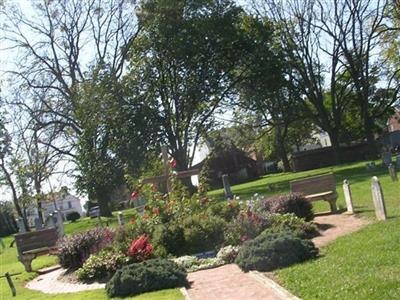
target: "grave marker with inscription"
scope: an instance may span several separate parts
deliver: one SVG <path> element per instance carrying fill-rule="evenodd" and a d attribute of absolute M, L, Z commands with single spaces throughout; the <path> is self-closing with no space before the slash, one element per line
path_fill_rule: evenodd
<path fill-rule="evenodd" d="M 372 181 L 371 186 L 372 196 L 374 204 L 376 216 L 378 220 L 386 220 L 387 218 L 386 209 L 384 201 L 384 197 L 382 189 L 379 180 L 375 175 L 373 178 L 372 176 Z"/>

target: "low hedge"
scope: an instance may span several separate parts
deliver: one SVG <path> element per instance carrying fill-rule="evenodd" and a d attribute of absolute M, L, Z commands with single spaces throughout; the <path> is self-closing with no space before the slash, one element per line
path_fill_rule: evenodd
<path fill-rule="evenodd" d="M 106 291 L 109 297 L 119 297 L 131 296 L 147 292 L 171 288 L 181 287 L 187 285 L 187 274 L 185 270 L 172 261 L 164 259 L 152 259 L 139 263 L 135 263 L 124 267 L 116 272 L 114 275 L 106 285 Z"/>
<path fill-rule="evenodd" d="M 313 220 L 314 216 L 311 202 L 306 199 L 303 194 L 295 193 L 291 193 L 284 195 L 274 196 L 264 199 L 261 204 L 261 208 L 267 212 L 281 214 L 292 213 L 299 217 L 304 219 L 307 221 Z"/>
<path fill-rule="evenodd" d="M 265 272 L 284 267 L 315 257 L 319 253 L 311 241 L 297 237 L 289 232 L 280 232 L 278 233 L 269 233 L 263 234 L 254 239 L 244 243 L 237 256 L 235 262 L 243 271 L 255 270 Z"/>

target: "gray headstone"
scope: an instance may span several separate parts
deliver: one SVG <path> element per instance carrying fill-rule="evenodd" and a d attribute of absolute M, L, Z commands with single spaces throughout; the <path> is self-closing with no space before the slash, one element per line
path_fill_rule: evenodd
<path fill-rule="evenodd" d="M 344 180 L 343 185 L 343 190 L 345 198 L 347 209 L 348 212 L 350 213 L 354 213 L 353 203 L 352 200 L 352 196 L 351 192 L 350 185 L 347 180 Z"/>
<path fill-rule="evenodd" d="M 19 218 L 15 220 L 17 221 L 16 222 L 19 230 L 19 233 L 26 233 L 27 229 L 26 231 L 25 225 L 23 219 Z"/>
<path fill-rule="evenodd" d="M 374 205 L 377 219 L 380 220 L 386 220 L 387 217 L 385 204 L 384 202 L 384 198 L 381 186 L 379 180 L 375 175 L 372 179 L 371 188 Z"/>
<path fill-rule="evenodd" d="M 383 153 L 382 154 L 382 160 L 383 166 L 384 164 L 387 168 L 392 162 L 392 156 L 390 152 L 385 152 Z"/>
<path fill-rule="evenodd" d="M 45 222 L 45 228 L 55 228 L 56 226 L 56 221 L 54 215 L 53 217 L 53 213 L 50 213 L 46 219 Z"/>
<path fill-rule="evenodd" d="M 118 220 L 118 224 L 121 226 L 125 225 L 124 224 L 123 214 L 120 210 L 120 213 L 119 211 L 117 216 Z"/>
<path fill-rule="evenodd" d="M 64 229 L 63 216 L 61 212 L 60 211 L 56 211 L 55 210 L 54 215 L 56 218 L 56 227 L 58 234 L 59 237 L 63 237 L 64 235 Z"/>
<path fill-rule="evenodd" d="M 223 174 L 222 177 L 223 184 L 225 196 L 226 199 L 232 199 L 233 195 L 231 190 L 227 174 Z"/>
<path fill-rule="evenodd" d="M 391 163 L 388 167 L 389 173 L 390 176 L 393 182 L 399 181 L 398 180 L 397 174 L 396 167 L 395 165 Z"/>
<path fill-rule="evenodd" d="M 43 225 L 40 219 L 39 218 L 35 218 L 34 221 L 35 225 L 35 229 L 37 230 L 41 230 L 43 229 Z"/>
<path fill-rule="evenodd" d="M 400 156 L 399 154 L 396 158 L 396 166 L 399 170 L 400 168 Z"/>

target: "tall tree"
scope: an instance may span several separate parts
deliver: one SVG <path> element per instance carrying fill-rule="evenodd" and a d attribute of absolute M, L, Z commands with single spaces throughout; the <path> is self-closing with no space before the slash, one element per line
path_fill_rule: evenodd
<path fill-rule="evenodd" d="M 360 0 L 352 1 L 338 0 L 332 1 L 318 0 L 315 14 L 319 16 L 314 22 L 310 22 L 312 27 L 318 29 L 331 38 L 338 48 L 340 54 L 338 60 L 345 68 L 351 78 L 356 101 L 360 110 L 366 137 L 372 157 L 377 152 L 374 134 L 375 120 L 390 111 L 393 103 L 397 102 L 400 85 L 394 79 L 397 74 L 388 71 L 383 60 L 376 55 L 378 51 L 381 51 L 380 42 L 382 34 L 391 29 L 388 25 L 386 14 L 391 2 L 387 0 Z M 378 83 L 387 87 L 377 89 Z"/>
<path fill-rule="evenodd" d="M 14 167 L 18 168 L 18 164 L 16 164 L 16 158 L 12 154 L 11 136 L 7 130 L 5 126 L 5 122 L 2 116 L 0 119 L 0 162 L 1 180 L 11 191 L 12 200 L 14 204 L 18 217 L 22 219 L 26 228 L 29 232 L 29 228 L 26 216 L 23 212 L 20 201 L 21 199 L 18 193 L 18 184 L 24 185 L 25 181 L 26 180 L 22 180 L 23 176 L 18 176 L 22 174 L 17 174 L 17 178 L 13 172 Z M 21 194 L 23 194 L 24 190 Z"/>
<path fill-rule="evenodd" d="M 150 0 L 141 2 L 139 18 L 139 23 L 142 30 L 138 37 L 134 42 L 130 52 L 130 76 L 132 84 L 136 87 L 138 97 L 158 109 L 158 118 L 161 128 L 162 141 L 168 143 L 171 156 L 177 161 L 177 170 L 184 170 L 191 165 L 196 147 L 201 135 L 211 128 L 214 123 L 214 113 L 218 111 L 222 100 L 231 96 L 237 79 L 232 79 L 236 64 L 244 58 L 242 39 L 238 29 L 242 10 L 228 0 L 218 1 Z M 193 190 L 189 180 L 186 185 Z"/>
<path fill-rule="evenodd" d="M 322 30 L 313 25 L 318 14 L 316 2 L 312 0 L 301 1 L 291 0 L 253 0 L 253 7 L 259 15 L 269 17 L 279 25 L 281 42 L 285 50 L 285 55 L 290 73 L 287 74 L 291 81 L 295 82 L 302 95 L 300 99 L 304 109 L 318 127 L 327 132 L 331 140 L 336 160 L 340 162 L 340 150 L 339 137 L 343 129 L 342 118 L 348 104 L 346 96 L 350 82 L 343 84 L 344 80 L 340 78 L 344 68 L 339 59 L 341 53 L 338 42 L 322 34 Z M 326 91 L 331 95 L 330 100 L 325 97 Z M 339 87 L 338 80 L 342 80 Z"/>

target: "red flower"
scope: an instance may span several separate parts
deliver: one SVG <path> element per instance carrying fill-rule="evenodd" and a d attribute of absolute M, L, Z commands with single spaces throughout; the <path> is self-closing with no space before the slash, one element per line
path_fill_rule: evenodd
<path fill-rule="evenodd" d="M 155 215 L 159 215 L 159 209 L 155 207 L 154 209 L 153 207 L 153 214 Z"/>
<path fill-rule="evenodd" d="M 157 192 L 157 185 L 154 184 L 153 183 L 151 188 L 153 192 Z"/>
<path fill-rule="evenodd" d="M 174 158 L 170 163 L 170 164 L 172 168 L 176 168 L 177 162 Z"/>
<path fill-rule="evenodd" d="M 141 261 L 145 260 L 149 256 L 153 249 L 152 245 L 148 242 L 149 237 L 146 235 L 142 235 L 137 239 L 133 240 L 128 250 L 128 251 L 127 255 L 133 258 L 137 261 Z"/>
<path fill-rule="evenodd" d="M 138 192 L 137 191 L 133 191 L 131 194 L 131 198 L 132 200 L 136 200 L 138 197 Z"/>

